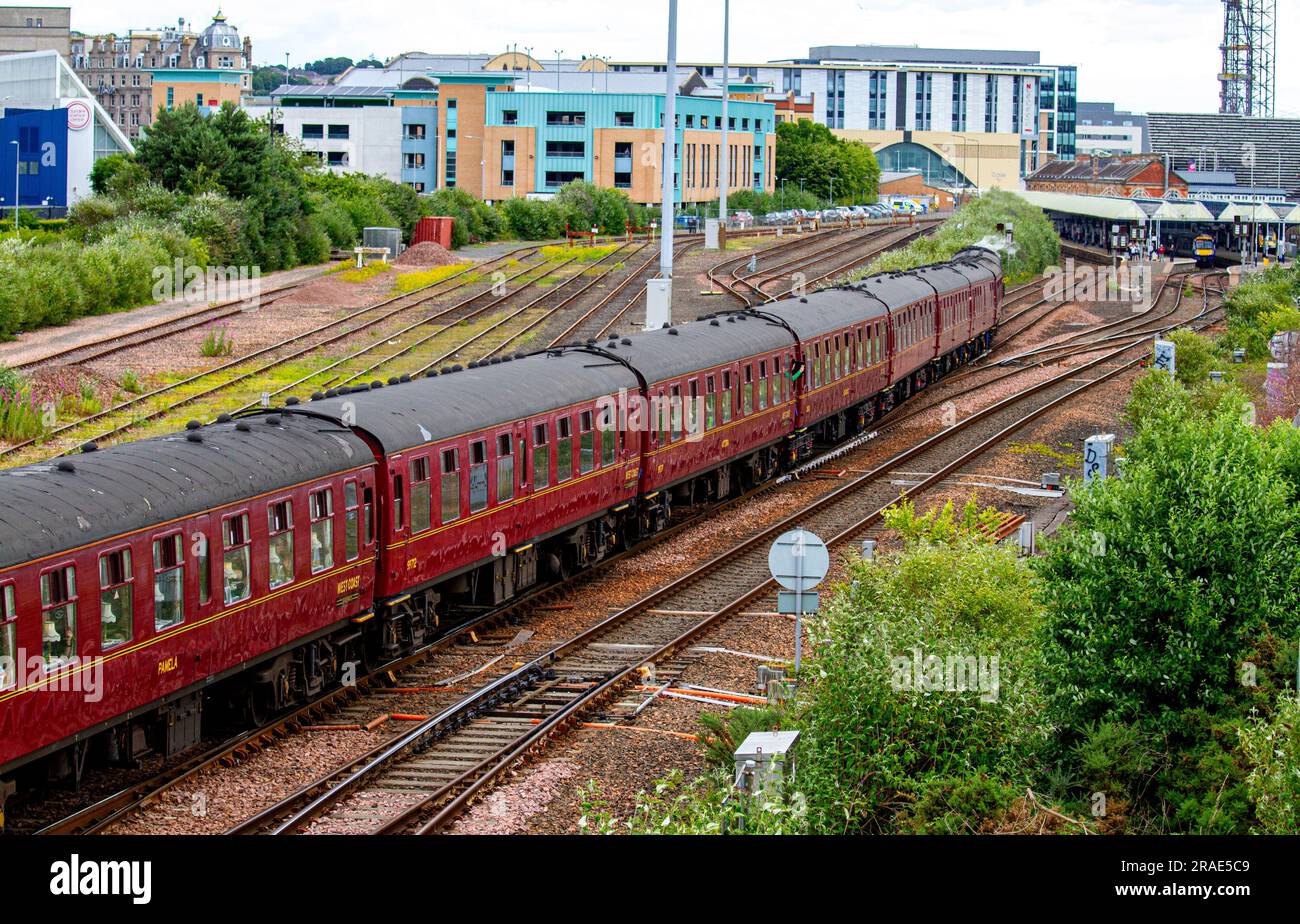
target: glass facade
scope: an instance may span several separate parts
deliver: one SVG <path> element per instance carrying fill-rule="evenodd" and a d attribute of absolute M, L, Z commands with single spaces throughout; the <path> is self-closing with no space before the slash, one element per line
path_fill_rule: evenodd
<path fill-rule="evenodd" d="M 972 185 L 962 171 L 931 149 L 915 143 L 905 142 L 887 146 L 876 153 L 876 157 L 882 171 L 897 172 L 920 170 L 927 185 L 948 187 Z"/>

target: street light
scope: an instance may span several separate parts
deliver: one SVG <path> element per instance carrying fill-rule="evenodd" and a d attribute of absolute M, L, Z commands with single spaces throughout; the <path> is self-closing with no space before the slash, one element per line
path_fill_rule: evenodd
<path fill-rule="evenodd" d="M 561 61 L 563 50 L 561 49 L 555 50 L 556 58 L 556 92 L 561 92 L 560 77 Z"/>
<path fill-rule="evenodd" d="M 16 139 L 9 142 L 14 145 L 15 161 L 15 191 L 14 214 L 14 225 L 15 237 L 18 237 L 19 223 L 20 189 L 20 152 L 19 143 Z"/>

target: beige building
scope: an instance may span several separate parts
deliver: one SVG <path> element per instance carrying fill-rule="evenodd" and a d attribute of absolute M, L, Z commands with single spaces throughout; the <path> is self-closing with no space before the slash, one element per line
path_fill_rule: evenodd
<path fill-rule="evenodd" d="M 165 100 L 154 100 L 154 71 L 209 70 L 238 75 L 237 86 L 244 96 L 251 93 L 251 39 L 244 39 L 219 11 L 211 23 L 200 32 L 193 31 L 186 20 L 180 18 L 176 25 L 153 29 L 131 29 L 123 37 L 112 33 L 92 36 L 74 32 L 69 42 L 69 57 L 75 71 L 122 131 L 132 139 L 138 138 L 142 128 L 150 124 L 154 113 L 166 105 Z M 206 81 L 213 86 L 220 84 L 225 90 L 219 97 L 223 101 L 228 98 L 229 84 L 226 80 Z M 194 101 L 198 97 L 192 94 L 187 101 Z"/>
<path fill-rule="evenodd" d="M 53 50 L 64 56 L 68 54 L 70 35 L 70 7 L 14 6 L 0 8 L 0 54 Z"/>

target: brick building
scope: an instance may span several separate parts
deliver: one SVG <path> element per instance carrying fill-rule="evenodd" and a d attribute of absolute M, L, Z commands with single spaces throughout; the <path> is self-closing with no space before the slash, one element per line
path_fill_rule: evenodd
<path fill-rule="evenodd" d="M 1111 157 L 1080 156 L 1073 162 L 1060 161 L 1050 162 L 1025 178 L 1025 189 L 1032 191 L 1122 197 L 1146 196 L 1161 197 L 1171 192 L 1185 197 L 1188 191 L 1187 181 L 1169 168 L 1163 156 L 1137 154 Z"/>
<path fill-rule="evenodd" d="M 219 10 L 209 25 L 200 32 L 191 31 L 185 19 L 159 29 L 130 30 L 123 37 L 112 33 L 92 36 L 73 31 L 69 44 L 69 59 L 76 73 L 123 132 L 135 140 L 160 108 L 168 108 L 164 88 L 155 96 L 155 80 L 165 74 L 176 105 L 197 99 L 202 92 L 205 100 L 224 101 L 233 98 L 237 103 L 240 96 L 251 93 L 252 40 L 241 36 Z M 191 93 L 177 93 L 186 84 L 195 83 L 199 75 L 182 75 L 179 71 L 208 71 Z"/>

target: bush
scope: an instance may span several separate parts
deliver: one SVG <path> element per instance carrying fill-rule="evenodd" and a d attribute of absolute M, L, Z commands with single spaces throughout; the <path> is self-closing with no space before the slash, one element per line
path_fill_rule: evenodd
<path fill-rule="evenodd" d="M 1198 386 L 1208 381 L 1209 373 L 1214 370 L 1222 371 L 1229 368 L 1229 357 L 1223 356 L 1210 340 L 1189 329 L 1181 329 L 1168 334 L 1167 338 L 1176 344 L 1175 374 L 1178 382 L 1187 387 Z"/>
<path fill-rule="evenodd" d="M 905 247 L 889 251 L 875 260 L 864 270 L 850 275 L 851 280 L 880 272 L 909 269 L 926 264 L 945 261 L 964 248 L 979 244 L 1002 252 L 1004 274 L 1008 285 L 1033 278 L 1060 261 L 1060 240 L 1052 224 L 1038 207 L 1011 193 L 994 190 L 964 205 L 933 235 L 922 237 Z M 997 230 L 997 224 L 1014 223 L 1014 243 L 1009 246 Z"/>
<path fill-rule="evenodd" d="M 1151 373 L 1136 386 L 1130 414 L 1137 428 L 1127 445 L 1124 477 L 1071 488 L 1076 507 L 1070 523 L 1056 539 L 1044 542 L 1045 556 L 1039 561 L 1048 612 L 1045 656 L 1051 684 L 1050 711 L 1061 727 L 1075 733 L 1095 722 L 1151 720 L 1159 730 L 1177 731 L 1183 710 L 1217 709 L 1249 692 L 1238 683 L 1239 666 L 1267 625 L 1284 635 L 1294 632 L 1300 588 L 1291 580 L 1300 570 L 1300 480 L 1300 433 L 1288 426 L 1259 431 L 1242 416 L 1243 396 L 1228 390 L 1208 412 L 1198 409 L 1184 388 L 1159 373 Z"/>
<path fill-rule="evenodd" d="M 1279 697 L 1276 710 L 1270 719 L 1255 716 L 1239 732 L 1240 746 L 1249 767 L 1245 785 L 1254 809 L 1259 832 L 1270 834 L 1293 834 L 1300 829 L 1300 699 L 1292 693 Z"/>
<path fill-rule="evenodd" d="M 1039 714 L 1041 700 L 1033 681 L 1036 656 L 1031 644 L 1040 620 L 1028 568 L 1007 548 L 961 539 L 950 545 L 918 544 L 873 563 L 856 561 L 847 566 L 848 585 L 839 586 L 810 633 L 819 640 L 803 673 L 808 699 L 792 724 L 801 727 L 799 787 L 807 799 L 811 829 L 821 833 L 866 833 L 892 830 L 901 811 L 922 801 L 926 787 L 938 779 L 975 778 L 1009 782 L 1025 777 L 1044 734 Z M 972 657 L 984 689 L 972 689 L 957 677 L 959 667 L 969 677 Z"/>
<path fill-rule="evenodd" d="M 521 240 L 544 240 L 562 237 L 564 232 L 563 222 L 557 209 L 549 202 L 519 198 L 503 200 L 498 206 L 510 234 Z"/>

